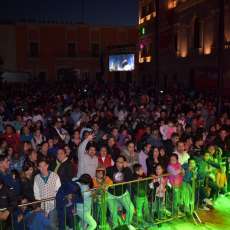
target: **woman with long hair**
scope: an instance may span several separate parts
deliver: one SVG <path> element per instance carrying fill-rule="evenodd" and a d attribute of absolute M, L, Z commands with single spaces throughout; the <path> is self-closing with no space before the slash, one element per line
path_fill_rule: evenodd
<path fill-rule="evenodd" d="M 159 160 L 159 149 L 155 147 L 150 151 L 149 157 L 146 159 L 147 171 L 147 175 L 149 176 L 154 175 L 156 166 L 160 163 Z"/>
<path fill-rule="evenodd" d="M 20 175 L 21 183 L 21 194 L 22 196 L 27 198 L 29 201 L 33 201 L 34 199 L 33 185 L 34 181 L 34 171 L 33 164 L 30 162 L 26 162 L 23 167 L 22 171 Z"/>

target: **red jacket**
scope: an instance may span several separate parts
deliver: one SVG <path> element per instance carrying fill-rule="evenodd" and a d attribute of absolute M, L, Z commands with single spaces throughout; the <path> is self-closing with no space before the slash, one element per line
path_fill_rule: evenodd
<path fill-rule="evenodd" d="M 3 138 L 7 143 L 7 144 L 13 148 L 15 152 L 18 152 L 19 151 L 20 143 L 19 135 L 17 133 L 14 133 L 10 134 L 3 134 Z"/>
<path fill-rule="evenodd" d="M 107 168 L 112 166 L 112 162 L 113 162 L 111 157 L 108 153 L 106 156 L 104 160 L 104 162 L 101 155 L 99 154 L 98 158 L 99 166 L 102 167 Z"/>

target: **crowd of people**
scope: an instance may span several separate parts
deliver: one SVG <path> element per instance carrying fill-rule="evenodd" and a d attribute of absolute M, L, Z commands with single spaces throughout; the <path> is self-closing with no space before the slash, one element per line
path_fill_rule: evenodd
<path fill-rule="evenodd" d="M 94 230 L 100 223 L 100 218 L 96 218 L 92 213 L 92 206 L 99 210 L 100 202 L 94 202 L 105 194 L 106 217 L 110 218 L 115 229 L 120 223 L 120 218 L 125 212 L 124 223 L 130 227 L 133 221 L 134 211 L 139 222 L 147 221 L 155 216 L 150 211 L 150 203 L 156 205 L 154 209 L 158 219 L 162 218 L 167 208 L 164 204 L 166 199 L 166 192 L 170 189 L 172 198 L 172 207 L 170 215 L 177 215 L 183 207 L 183 211 L 189 212 L 194 209 L 194 205 L 208 211 L 213 205 L 218 196 L 227 194 L 229 190 L 230 168 L 230 113 L 228 101 L 224 101 L 222 114 L 217 114 L 215 97 L 197 94 L 193 92 L 184 92 L 174 87 L 169 93 L 157 93 L 150 88 L 131 85 L 115 85 L 104 83 L 91 84 L 84 82 L 80 84 L 64 82 L 58 83 L 14 85 L 3 85 L 0 92 L 0 220 L 9 226 L 10 222 L 14 229 L 29 229 L 33 230 L 46 229 L 65 229 L 66 224 L 71 229 L 75 223 L 72 218 L 76 214 L 83 229 Z M 31 205 L 22 205 L 33 201 Z M 126 184 L 131 181 L 139 181 L 134 183 Z"/>

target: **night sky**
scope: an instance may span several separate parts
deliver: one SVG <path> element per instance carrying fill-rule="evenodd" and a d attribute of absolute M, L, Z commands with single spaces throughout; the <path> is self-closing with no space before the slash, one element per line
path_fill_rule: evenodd
<path fill-rule="evenodd" d="M 2 0 L 0 8 L 0 19 L 45 19 L 65 21 L 69 21 L 80 22 L 82 18 L 81 15 L 81 0 L 6 0 Z M 138 4 L 138 0 L 85 0 L 85 22 L 87 23 L 101 25 L 137 25 Z"/>

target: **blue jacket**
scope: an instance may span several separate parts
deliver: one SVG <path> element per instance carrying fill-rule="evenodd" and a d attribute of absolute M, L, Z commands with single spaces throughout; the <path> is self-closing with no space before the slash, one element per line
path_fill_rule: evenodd
<path fill-rule="evenodd" d="M 73 223 L 73 211 L 75 203 L 83 203 L 83 198 L 81 194 L 81 190 L 79 185 L 77 183 L 73 182 L 66 182 L 68 183 L 64 183 L 59 189 L 56 196 L 56 207 L 58 215 L 59 224 L 59 228 L 60 230 L 64 230 L 65 228 L 65 219 L 66 217 L 66 222 L 69 227 L 72 227 Z M 76 195 L 73 197 L 72 204 L 70 205 L 68 205 L 68 201 L 66 200 L 66 196 L 71 194 L 72 194 Z"/>
<path fill-rule="evenodd" d="M 49 219 L 45 217 L 45 215 L 43 211 L 37 211 L 33 212 L 29 212 L 26 216 L 25 219 L 26 225 L 28 230 L 52 230 L 52 226 Z"/>
<path fill-rule="evenodd" d="M 189 167 L 188 163 L 187 163 L 183 165 L 183 169 L 185 170 L 185 174 L 183 178 L 183 181 L 192 185 L 193 179 L 195 179 L 196 181 L 197 175 L 197 167 L 193 172 L 189 171 Z"/>
<path fill-rule="evenodd" d="M 28 229 L 24 227 L 26 227 L 25 215 L 26 216 L 29 212 L 29 210 L 26 210 L 23 212 L 18 208 L 14 211 L 13 216 L 13 222 L 14 230 L 23 230 Z M 17 218 L 21 215 L 25 216 L 23 217 L 25 218 L 20 222 L 19 223 Z"/>
<path fill-rule="evenodd" d="M 11 173 L 3 174 L 1 171 L 0 173 L 0 177 L 9 188 L 13 188 L 14 192 L 18 195 L 20 194 L 20 184 L 18 180 L 13 179 L 13 177 Z"/>

